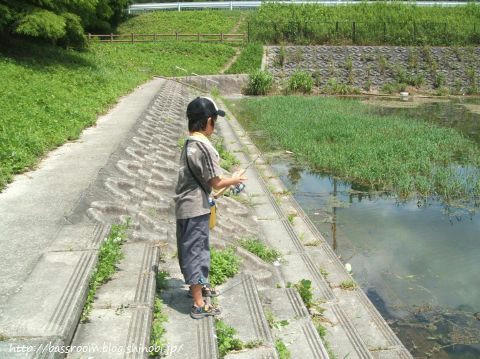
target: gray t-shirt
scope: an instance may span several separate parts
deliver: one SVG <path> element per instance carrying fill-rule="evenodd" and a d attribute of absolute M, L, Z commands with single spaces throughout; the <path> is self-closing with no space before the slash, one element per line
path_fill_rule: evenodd
<path fill-rule="evenodd" d="M 208 185 L 209 180 L 222 174 L 222 170 L 219 164 L 220 159 L 218 153 L 206 138 L 194 138 L 190 136 L 188 140 L 188 144 L 185 145 L 180 158 L 180 166 L 174 199 L 176 204 L 175 208 L 176 218 L 181 219 L 191 218 L 210 213 L 210 207 L 206 193 L 199 185 L 188 168 L 186 160 L 186 156 L 188 151 L 188 161 L 191 169 L 198 180 L 206 191 L 210 194 L 212 188 Z"/>

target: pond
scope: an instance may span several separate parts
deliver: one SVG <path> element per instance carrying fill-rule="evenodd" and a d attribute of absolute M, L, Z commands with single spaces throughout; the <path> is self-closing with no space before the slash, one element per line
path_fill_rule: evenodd
<path fill-rule="evenodd" d="M 272 156 L 272 166 L 305 211 L 343 261 L 352 265 L 354 277 L 402 341 L 415 357 L 450 358 L 480 358 L 480 214 L 477 207 L 457 208 L 443 204 L 437 200 L 399 202 L 395 195 L 371 191 L 367 188 L 300 167 L 286 157 Z M 453 127 L 480 144 L 480 113 L 475 113 L 479 106 L 479 101 L 459 101 L 437 102 L 425 101 L 421 105 L 376 99 L 364 101 L 371 104 L 371 111 L 382 114 L 400 114 L 426 121 L 432 121 L 442 126 Z M 251 132 L 254 141 L 261 147 L 261 137 Z"/>

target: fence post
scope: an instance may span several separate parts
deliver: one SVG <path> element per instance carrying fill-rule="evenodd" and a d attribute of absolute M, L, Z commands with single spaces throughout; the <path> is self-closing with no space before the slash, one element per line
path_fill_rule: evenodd
<path fill-rule="evenodd" d="M 158 41 L 157 40 L 157 35 L 158 34 L 154 33 L 154 42 Z"/>
<path fill-rule="evenodd" d="M 250 40 L 250 21 L 247 21 L 247 41 L 249 44 Z"/>
<path fill-rule="evenodd" d="M 199 43 L 200 41 L 200 33 L 197 33 L 197 39 Z"/>
<path fill-rule="evenodd" d="M 340 22 L 336 21 L 336 26 L 335 30 L 337 35 L 338 35 L 339 27 L 339 23 Z"/>
<path fill-rule="evenodd" d="M 91 33 L 88 33 L 88 39 L 91 40 Z M 475 25 L 475 24 L 474 23 L 474 25 Z"/>
<path fill-rule="evenodd" d="M 177 3 L 178 9 L 179 13 L 181 10 L 180 2 Z"/>
<path fill-rule="evenodd" d="M 225 41 L 224 40 L 224 35 L 222 31 L 221 36 L 221 42 Z"/>
<path fill-rule="evenodd" d="M 383 22 L 383 41 L 385 45 L 386 42 L 386 24 L 387 23 Z"/>
<path fill-rule="evenodd" d="M 356 23 L 354 22 L 352 22 L 352 41 L 354 45 L 356 41 Z"/>
<path fill-rule="evenodd" d="M 113 33 L 111 33 L 110 36 L 110 42 L 113 42 Z"/>
<path fill-rule="evenodd" d="M 134 43 L 134 35 L 135 34 L 131 33 L 131 42 Z"/>
<path fill-rule="evenodd" d="M 175 37 L 178 42 L 178 31 L 175 32 Z"/>

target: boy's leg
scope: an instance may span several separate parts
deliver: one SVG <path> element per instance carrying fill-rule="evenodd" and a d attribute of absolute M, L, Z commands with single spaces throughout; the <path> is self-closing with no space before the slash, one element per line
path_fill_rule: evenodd
<path fill-rule="evenodd" d="M 197 307 L 203 307 L 205 304 L 202 293 L 202 284 L 194 284 L 196 285 L 191 285 L 190 288 L 192 294 L 194 305 Z"/>

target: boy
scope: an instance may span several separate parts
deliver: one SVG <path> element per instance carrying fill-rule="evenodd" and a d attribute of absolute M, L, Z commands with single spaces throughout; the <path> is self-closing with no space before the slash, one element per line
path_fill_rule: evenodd
<path fill-rule="evenodd" d="M 190 286 L 190 293 L 193 298 L 193 304 L 190 315 L 196 320 L 207 316 L 220 314 L 220 309 L 212 305 L 207 305 L 202 297 L 212 297 L 218 295 L 215 290 L 208 285 L 208 276 L 210 267 L 209 226 L 211 199 L 209 198 L 212 188 L 216 190 L 238 184 L 246 180 L 247 177 L 220 178 L 222 171 L 219 165 L 219 154 L 207 138 L 213 133 L 215 122 L 218 116 L 225 117 L 225 112 L 218 109 L 213 100 L 205 97 L 198 97 L 187 105 L 187 114 L 189 135 L 181 155 L 175 200 L 177 246 L 178 252 L 179 264 L 186 283 Z"/>

